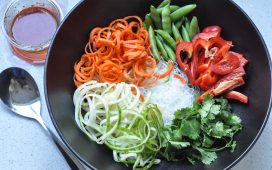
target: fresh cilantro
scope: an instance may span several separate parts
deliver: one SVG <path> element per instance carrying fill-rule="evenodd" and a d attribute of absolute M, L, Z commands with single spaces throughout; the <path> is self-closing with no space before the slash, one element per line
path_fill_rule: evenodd
<path fill-rule="evenodd" d="M 214 152 L 205 151 L 204 149 L 196 147 L 195 149 L 196 149 L 200 152 L 201 156 L 201 161 L 205 164 L 207 165 L 212 164 L 210 163 L 217 159 L 217 154 Z"/>
<path fill-rule="evenodd" d="M 234 151 L 237 145 L 237 142 L 235 141 L 233 141 L 231 145 L 231 152 L 235 152 Z"/>
<path fill-rule="evenodd" d="M 210 110 L 211 113 L 215 115 L 218 115 L 220 113 L 221 107 L 220 105 L 212 105 L 211 109 Z"/>
<path fill-rule="evenodd" d="M 168 160 L 174 161 L 186 158 L 191 164 L 195 164 L 195 161 L 200 160 L 205 164 L 209 164 L 214 161 L 217 157 L 216 152 L 228 148 L 229 148 L 232 153 L 236 147 L 236 141 L 232 140 L 235 134 L 242 129 L 241 119 L 238 116 L 231 112 L 231 108 L 227 100 L 223 98 L 214 98 L 211 96 L 207 95 L 201 104 L 195 102 L 191 108 L 186 108 L 180 109 L 175 112 L 175 117 L 170 127 L 166 127 L 160 131 L 161 143 L 161 155 L 165 157 Z"/>
<path fill-rule="evenodd" d="M 189 162 L 193 165 L 195 165 L 195 160 L 194 159 L 190 157 L 186 157 Z"/>
<path fill-rule="evenodd" d="M 181 142 L 173 141 L 169 141 L 169 142 L 174 148 L 179 149 L 185 148 L 191 145 L 190 144 L 189 142 Z"/>
<path fill-rule="evenodd" d="M 181 125 L 180 128 L 181 135 L 189 137 L 191 139 L 195 140 L 199 138 L 200 130 L 201 130 L 200 127 L 200 122 L 195 119 L 191 119 L 193 120 L 183 120 Z"/>
<path fill-rule="evenodd" d="M 204 135 L 202 145 L 202 146 L 207 148 L 211 147 L 214 143 L 214 139 L 205 134 Z"/>

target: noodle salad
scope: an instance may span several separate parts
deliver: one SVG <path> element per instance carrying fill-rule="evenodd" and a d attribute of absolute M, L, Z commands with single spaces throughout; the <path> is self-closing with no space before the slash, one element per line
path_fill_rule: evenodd
<path fill-rule="evenodd" d="M 221 38 L 222 27 L 216 26 L 207 26 L 200 32 L 197 17 L 188 18 L 187 15 L 197 7 L 194 3 L 182 7 L 171 4 L 169 0 L 164 0 L 157 8 L 151 5 L 150 13 L 146 14 L 144 22 L 137 16 L 129 16 L 112 21 L 108 27 L 97 27 L 92 29 L 83 54 L 74 66 L 74 83 L 77 88 L 73 97 L 76 124 L 87 137 L 98 144 L 103 144 L 113 151 L 113 160 L 129 165 L 134 169 L 148 169 L 155 164 L 159 164 L 164 158 L 168 161 L 177 161 L 185 159 L 193 165 L 197 160 L 205 164 L 211 164 L 217 157 L 217 152 L 229 149 L 232 153 L 237 145 L 234 136 L 242 129 L 241 119 L 233 113 L 228 102 L 230 99 L 239 101 L 243 103 L 248 103 L 248 97 L 234 89 L 246 83 L 243 76 L 246 74 L 244 68 L 248 62 L 241 54 L 231 50 L 232 42 Z"/>

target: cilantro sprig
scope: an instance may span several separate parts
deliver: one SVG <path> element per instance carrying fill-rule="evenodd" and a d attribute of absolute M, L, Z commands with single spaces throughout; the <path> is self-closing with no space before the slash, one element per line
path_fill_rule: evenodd
<path fill-rule="evenodd" d="M 195 102 L 191 108 L 186 108 L 175 111 L 175 117 L 170 127 L 165 127 L 162 129 L 160 134 L 162 143 L 161 155 L 165 157 L 168 160 L 175 161 L 180 160 L 186 158 L 190 163 L 194 164 L 198 160 L 202 161 L 205 164 L 211 164 L 217 157 L 217 152 L 224 149 L 229 148 L 232 153 L 236 146 L 236 142 L 233 138 L 236 133 L 242 129 L 241 119 L 237 116 L 231 111 L 231 107 L 226 99 L 222 98 L 214 98 L 211 96 L 207 96 L 201 104 Z"/>

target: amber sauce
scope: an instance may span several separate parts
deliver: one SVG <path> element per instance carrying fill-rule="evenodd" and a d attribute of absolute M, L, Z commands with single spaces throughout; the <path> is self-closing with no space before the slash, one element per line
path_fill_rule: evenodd
<path fill-rule="evenodd" d="M 48 42 L 53 36 L 57 28 L 58 24 L 58 23 L 55 18 L 47 9 L 40 7 L 32 7 L 23 10 L 16 16 L 13 22 L 11 29 L 13 37 L 17 43 L 22 45 L 29 46 L 42 46 Z M 47 52 L 47 49 L 40 51 L 34 51 L 30 52 L 28 51 L 24 51 L 13 46 L 15 53 L 26 59 L 35 58 L 39 58 L 44 59 L 45 56 Z"/>

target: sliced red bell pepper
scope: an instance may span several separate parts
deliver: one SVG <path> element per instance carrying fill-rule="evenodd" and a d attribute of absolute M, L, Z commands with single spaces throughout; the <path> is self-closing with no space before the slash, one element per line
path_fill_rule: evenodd
<path fill-rule="evenodd" d="M 245 83 L 242 77 L 238 77 L 231 80 L 224 80 L 219 83 L 219 81 L 212 87 L 211 87 L 207 90 L 195 100 L 200 103 L 201 103 L 204 97 L 208 94 L 215 96 L 218 96 L 226 93 L 227 92 L 231 91 L 235 88 L 244 84 Z M 236 96 L 237 100 L 239 99 L 245 102 L 246 102 L 245 98 L 240 96 L 241 97 L 237 97 L 236 94 L 235 95 L 231 94 L 232 95 L 228 96 L 229 98 L 232 97 L 232 99 L 236 99 L 234 97 Z M 226 95 L 225 97 L 227 98 Z"/>
<path fill-rule="evenodd" d="M 240 62 L 240 66 L 243 67 L 248 63 L 248 60 L 245 59 L 242 54 L 231 51 L 228 52 L 236 56 L 237 56 Z"/>
<path fill-rule="evenodd" d="M 237 56 L 232 53 L 227 53 L 220 61 L 215 64 L 211 65 L 210 70 L 219 75 L 225 75 L 231 73 L 232 71 L 240 66 L 240 62 Z"/>
<path fill-rule="evenodd" d="M 227 93 L 226 92 L 225 97 L 228 99 L 232 99 L 237 100 L 243 103 L 248 103 L 248 97 L 245 95 L 239 92 L 235 91 L 231 91 Z"/>
<path fill-rule="evenodd" d="M 211 46 L 212 48 L 217 47 L 218 49 L 215 55 L 214 56 L 213 62 L 215 63 L 221 60 L 223 56 L 227 53 L 232 46 L 232 42 L 231 41 L 227 41 L 220 37 L 215 37 L 210 40 Z"/>
<path fill-rule="evenodd" d="M 189 81 L 192 85 L 195 85 L 195 79 L 193 77 L 192 73 L 191 73 L 189 64 L 187 62 L 192 56 L 193 52 L 193 44 L 190 42 L 180 42 L 177 47 L 176 50 L 176 58 L 180 68 L 187 76 Z M 187 55 L 185 59 L 183 59 L 182 60 L 181 53 L 184 53 L 182 52 L 188 53 L 185 55 Z M 184 60 L 186 61 L 185 63 Z"/>
<path fill-rule="evenodd" d="M 202 65 L 201 63 L 198 67 L 198 73 L 201 73 L 199 74 L 206 72 L 209 67 L 209 65 L 204 63 Z"/>
<path fill-rule="evenodd" d="M 198 70 L 198 66 L 202 64 L 204 64 L 199 62 L 199 59 L 200 58 L 202 57 L 202 59 L 200 61 L 203 62 L 203 58 L 204 57 L 204 60 L 206 58 L 207 58 L 206 54 L 209 49 L 211 44 L 210 43 L 210 42 L 200 38 L 201 39 L 196 40 L 196 41 L 193 46 L 193 55 L 191 65 L 191 71 L 194 79 L 197 79 L 198 75 L 199 75 Z M 203 57 L 203 54 L 204 51 L 204 56 Z"/>
<path fill-rule="evenodd" d="M 198 39 L 203 39 L 208 41 L 210 39 L 215 37 L 219 37 L 221 33 L 221 29 L 222 31 L 221 27 L 217 26 L 209 26 L 205 28 L 204 27 L 203 31 L 195 36 L 194 37 L 192 41 L 193 42 L 194 42 Z"/>
<path fill-rule="evenodd" d="M 200 76 L 196 81 L 196 85 L 200 87 L 201 90 L 206 91 L 210 89 L 212 85 L 214 85 L 218 80 L 217 76 L 213 74 L 209 73 L 211 72 L 206 72 L 206 73 Z"/>
<path fill-rule="evenodd" d="M 221 31 L 221 27 L 217 26 L 210 26 L 205 28 L 204 28 L 202 32 L 194 36 L 192 43 L 188 42 L 179 42 L 176 51 L 176 58 L 181 70 L 186 74 L 190 83 L 194 86 L 198 86 L 205 92 L 197 98 L 197 102 L 202 102 L 204 96 L 208 94 L 215 96 L 221 95 L 225 95 L 230 98 L 238 100 L 242 102 L 247 102 L 248 98 L 238 93 L 232 92 L 232 90 L 244 84 L 245 83 L 243 77 L 245 75 L 244 66 L 248 61 L 241 54 L 230 51 L 230 49 L 232 46 L 232 42 L 224 39 L 220 37 Z M 180 57 L 182 52 L 188 53 L 186 57 Z"/>
<path fill-rule="evenodd" d="M 198 39 L 202 39 L 207 41 L 211 39 L 212 38 L 216 37 L 219 35 L 215 32 L 210 32 L 212 33 L 200 33 L 194 36 L 193 40 L 192 41 L 193 43 L 197 41 Z"/>
<path fill-rule="evenodd" d="M 205 33 L 217 33 L 217 36 L 220 36 L 221 34 L 221 29 L 222 31 L 221 27 L 217 26 L 207 26 L 209 27 L 205 27 L 202 32 Z"/>

